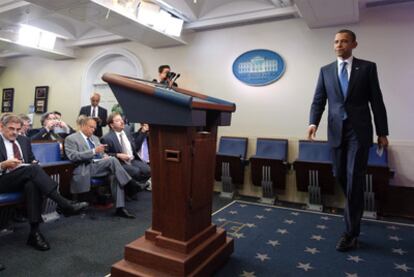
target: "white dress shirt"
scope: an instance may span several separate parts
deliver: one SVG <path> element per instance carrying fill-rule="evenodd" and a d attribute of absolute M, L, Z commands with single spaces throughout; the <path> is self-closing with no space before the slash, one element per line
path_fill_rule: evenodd
<path fill-rule="evenodd" d="M 4 142 L 7 154 L 7 160 L 12 159 L 14 158 L 13 143 L 5 138 L 2 133 L 1 135 L 2 137 Z M 23 158 L 23 156 L 21 148 L 17 140 L 15 142 L 17 145 L 19 149 L 21 157 Z"/>
<path fill-rule="evenodd" d="M 343 62 L 347 62 L 346 68 L 348 75 L 348 80 L 350 79 L 351 71 L 352 70 L 353 56 L 350 56 L 348 59 L 344 60 L 342 58 L 338 57 L 337 59 L 338 77 L 340 77 L 341 72 L 342 68 L 342 64 Z"/>
<path fill-rule="evenodd" d="M 120 132 L 115 132 L 121 146 L 124 145 L 125 145 L 126 151 L 128 153 L 126 153 L 131 159 L 132 160 L 134 158 L 132 149 L 131 144 L 131 143 L 123 130 Z M 123 136 L 121 138 L 121 134 Z M 123 137 L 123 140 L 122 142 L 122 138 Z"/>
<path fill-rule="evenodd" d="M 13 143 L 5 138 L 3 135 L 3 134 L 0 133 L 1 137 L 2 136 L 6 150 L 7 155 L 7 159 L 5 160 L 9 160 L 14 158 Z M 17 140 L 15 142 L 19 149 L 20 153 L 20 154 L 23 160 L 23 154 L 20 146 Z M 0 175 L 2 175 L 3 174 L 3 170 L 0 166 Z M 10 171 L 8 170 L 7 170 L 6 173 Z"/>
<path fill-rule="evenodd" d="M 90 147 L 88 142 L 88 138 L 85 134 L 84 135 L 82 131 L 79 131 L 79 132 L 82 136 L 84 139 L 87 146 Z M 95 155 L 96 154 L 95 149 L 96 148 L 91 149 L 93 150 L 93 154 Z M 93 139 L 89 139 L 92 143 L 96 147 L 95 143 L 91 140 Z"/>
<path fill-rule="evenodd" d="M 98 108 L 99 110 L 98 106 L 95 107 L 91 105 L 91 109 L 90 116 L 93 117 L 97 118 L 98 116 Z"/>

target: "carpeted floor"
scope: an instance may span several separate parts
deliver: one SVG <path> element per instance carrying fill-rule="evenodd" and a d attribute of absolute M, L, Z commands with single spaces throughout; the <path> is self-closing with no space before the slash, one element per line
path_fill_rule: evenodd
<path fill-rule="evenodd" d="M 127 202 L 127 207 L 138 217 L 133 220 L 120 218 L 112 216 L 110 211 L 98 211 L 94 214 L 97 219 L 91 219 L 90 213 L 83 216 L 64 218 L 52 223 L 42 224 L 41 230 L 51 246 L 51 250 L 44 252 L 39 252 L 25 245 L 29 227 L 27 223 L 14 223 L 16 232 L 0 237 L 0 262 L 6 266 L 6 270 L 0 272 L 0 276 L 32 277 L 79 276 L 92 277 L 97 276 L 102 277 L 108 274 L 113 263 L 123 258 L 124 245 L 141 236 L 151 223 L 151 192 L 140 192 L 138 201 Z M 213 210 L 217 210 L 231 201 L 214 197 Z"/>
<path fill-rule="evenodd" d="M 231 205 L 217 212 L 213 217 L 214 223 L 227 229 L 229 235 L 235 239 L 235 251 L 226 265 L 214 275 L 218 277 L 239 276 L 357 276 L 375 277 L 380 276 L 414 276 L 414 227 L 400 224 L 386 224 L 377 222 L 365 221 L 363 225 L 362 245 L 358 251 L 344 254 L 336 252 L 334 247 L 343 227 L 342 217 L 252 204 L 241 201 L 232 203 L 215 195 L 213 199 L 213 210 L 217 210 L 229 204 Z M 83 276 L 87 277 L 104 276 L 110 272 L 110 266 L 123 257 L 124 245 L 141 236 L 151 223 L 151 192 L 140 192 L 138 201 L 128 202 L 128 208 L 138 216 L 135 220 L 131 220 L 113 217 L 109 211 L 96 211 L 95 219 L 91 219 L 91 213 L 81 216 L 60 219 L 59 221 L 41 225 L 42 232 L 51 244 L 51 251 L 39 252 L 25 245 L 29 227 L 27 223 L 14 224 L 16 229 L 14 233 L 0 237 L 0 262 L 8 268 L 0 276 L 20 276 L 24 277 L 41 276 Z"/>
<path fill-rule="evenodd" d="M 231 204 L 213 216 L 214 223 L 226 229 L 229 235 L 235 239 L 235 251 L 228 262 L 215 276 L 219 277 L 236 276 L 252 277 L 257 276 L 280 276 L 284 277 L 293 276 L 347 276 L 351 277 L 408 276 L 414 276 L 414 225 L 385 223 L 377 221 L 363 221 L 360 248 L 355 251 L 344 253 L 335 251 L 335 245 L 344 227 L 343 218 L 339 216 L 254 204 L 240 201 Z"/>

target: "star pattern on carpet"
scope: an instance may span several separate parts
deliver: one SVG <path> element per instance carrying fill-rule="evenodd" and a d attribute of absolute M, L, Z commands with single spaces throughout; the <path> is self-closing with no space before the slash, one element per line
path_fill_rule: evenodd
<path fill-rule="evenodd" d="M 392 248 L 392 253 L 397 253 L 395 254 L 403 255 L 407 253 L 407 251 L 402 250 L 404 249 L 398 248 L 399 249 L 395 248 Z"/>
<path fill-rule="evenodd" d="M 395 267 L 396 270 L 400 270 L 406 272 L 413 270 L 411 269 L 413 268 L 409 267 L 405 264 L 400 264 L 394 263 Z"/>
<path fill-rule="evenodd" d="M 315 269 L 309 264 L 311 263 L 303 263 L 299 262 L 297 266 L 297 268 L 302 269 L 307 272 L 308 271 L 312 269 Z"/>
<path fill-rule="evenodd" d="M 243 208 L 247 206 L 246 204 L 239 204 L 239 207 Z"/>
<path fill-rule="evenodd" d="M 317 253 L 321 253 L 320 252 L 317 248 L 313 248 L 305 247 L 307 248 L 303 251 L 306 252 L 311 253 L 313 255 Z"/>
<path fill-rule="evenodd" d="M 234 236 L 234 237 L 238 239 L 243 238 L 245 238 L 245 235 L 242 233 L 228 233 L 230 234 Z"/>
<path fill-rule="evenodd" d="M 231 214 L 235 215 L 233 214 L 238 214 L 238 212 L 234 210 L 232 210 L 227 213 Z"/>
<path fill-rule="evenodd" d="M 335 276 L 355 277 L 372 276 L 392 276 L 400 274 L 407 276 L 414 273 L 414 264 L 410 261 L 411 252 L 407 245 L 411 242 L 412 227 L 390 222 L 386 224 L 373 222 L 363 223 L 364 236 L 360 239 L 367 242 L 367 248 L 377 241 L 381 241 L 382 247 L 371 251 L 357 251 L 344 254 L 335 251 L 336 236 L 340 234 L 344 226 L 343 217 L 320 213 L 315 213 L 286 208 L 281 208 L 260 204 L 246 204 L 244 209 L 239 208 L 239 202 L 219 212 L 215 217 L 214 222 L 225 221 L 220 224 L 236 242 L 235 252 L 241 259 L 231 263 L 232 272 L 228 269 L 218 276 L 273 276 L 279 273 L 297 270 L 296 275 Z M 230 217 L 229 211 L 237 211 L 238 213 Z M 320 264 L 327 260 L 327 264 Z"/>
<path fill-rule="evenodd" d="M 364 261 L 364 259 L 363 259 L 358 256 L 356 256 L 348 255 L 348 256 L 347 260 L 350 261 L 352 261 L 358 263 L 362 261 Z"/>
<path fill-rule="evenodd" d="M 328 228 L 326 225 L 317 225 L 316 228 L 319 229 L 324 230 Z"/>
<path fill-rule="evenodd" d="M 261 260 L 261 262 L 263 262 L 267 260 L 270 260 L 270 257 L 266 254 L 256 253 L 256 254 L 255 258 Z"/>
<path fill-rule="evenodd" d="M 289 232 L 285 229 L 279 229 L 278 228 L 277 233 L 279 233 L 283 235 L 288 233 Z"/>
<path fill-rule="evenodd" d="M 389 240 L 392 240 L 397 241 L 397 242 L 402 240 L 403 239 L 399 237 L 395 235 L 396 236 L 389 236 Z"/>
<path fill-rule="evenodd" d="M 399 229 L 399 228 L 393 225 L 389 226 L 387 226 L 387 229 L 394 230 L 394 231 Z"/>
<path fill-rule="evenodd" d="M 244 277 L 256 277 L 255 272 L 253 271 L 251 272 L 243 271 L 243 273 L 239 276 Z"/>
<path fill-rule="evenodd" d="M 268 240 L 267 243 L 268 244 L 273 246 L 274 247 L 280 245 L 279 241 L 277 240 Z"/>
<path fill-rule="evenodd" d="M 312 235 L 311 238 L 313 240 L 322 241 L 320 240 L 325 240 L 325 238 L 320 235 Z"/>

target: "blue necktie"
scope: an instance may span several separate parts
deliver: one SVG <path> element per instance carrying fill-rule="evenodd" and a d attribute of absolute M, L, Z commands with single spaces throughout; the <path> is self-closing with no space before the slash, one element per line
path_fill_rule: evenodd
<path fill-rule="evenodd" d="M 341 87 L 342 93 L 344 97 L 345 100 L 347 96 L 348 85 L 349 81 L 348 80 L 348 74 L 346 66 L 347 66 L 347 62 L 343 62 L 339 78 Z"/>
<path fill-rule="evenodd" d="M 87 141 L 90 149 L 94 149 L 95 147 L 94 143 L 92 142 L 90 138 L 87 138 Z M 94 159 L 99 159 L 101 157 L 100 154 L 95 154 L 94 157 Z"/>
<path fill-rule="evenodd" d="M 342 62 L 341 67 L 342 65 L 341 71 L 339 77 L 339 79 L 341 87 L 341 91 L 345 102 L 346 96 L 347 98 L 348 82 L 349 84 L 348 78 L 348 74 L 346 66 L 347 66 L 347 62 Z M 347 119 L 347 114 L 343 105 L 342 107 L 342 118 L 343 120 Z"/>

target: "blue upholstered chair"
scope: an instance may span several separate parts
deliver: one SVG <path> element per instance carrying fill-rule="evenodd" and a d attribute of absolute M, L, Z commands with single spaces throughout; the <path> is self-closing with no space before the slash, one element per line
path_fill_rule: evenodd
<path fill-rule="evenodd" d="M 376 218 L 377 214 L 384 215 L 384 209 L 391 205 L 395 205 L 395 203 L 388 203 L 387 198 L 390 190 L 389 183 L 393 173 L 390 169 L 388 165 L 388 148 L 383 149 L 382 156 L 377 153 L 378 148 L 378 144 L 373 144 L 369 151 L 367 172 L 366 175 L 366 185 L 364 189 L 364 216 L 367 217 Z"/>
<path fill-rule="evenodd" d="M 296 173 L 297 191 L 305 191 L 309 192 L 309 208 L 320 210 L 322 209 L 322 195 L 334 193 L 335 177 L 334 179 L 332 168 L 332 154 L 331 149 L 327 142 L 321 141 L 309 141 L 301 140 L 299 143 L 299 153 L 298 158 L 293 165 Z"/>
<path fill-rule="evenodd" d="M 222 155 L 239 157 L 243 160 L 247 159 L 246 158 L 247 148 L 248 139 L 244 137 L 224 137 L 224 136 L 220 138 L 218 153 L 216 154 Z"/>
<path fill-rule="evenodd" d="M 222 181 L 223 185 L 223 192 L 222 196 L 232 197 L 235 190 L 235 185 L 242 185 L 244 182 L 244 170 L 247 163 L 246 158 L 248 139 L 244 137 L 228 137 L 224 136 L 220 138 L 218 151 L 216 155 L 216 166 L 215 177 L 216 181 Z"/>
<path fill-rule="evenodd" d="M 299 143 L 299 152 L 298 161 L 304 161 L 312 163 L 323 163 L 332 164 L 332 154 L 331 149 L 327 142 L 321 141 L 310 141 L 300 140 Z"/>
<path fill-rule="evenodd" d="M 377 153 L 378 147 L 379 146 L 375 143 L 370 149 L 369 151 L 368 166 L 375 166 L 388 167 L 388 149 L 386 148 L 384 149 L 382 154 L 381 156 Z"/>
<path fill-rule="evenodd" d="M 40 165 L 55 181 L 59 183 L 59 187 L 60 193 L 66 197 L 70 197 L 70 183 L 74 166 L 70 161 L 62 159 L 62 155 L 60 143 L 55 141 L 48 141 L 44 142 L 38 142 L 32 143 L 32 151 L 37 161 L 38 160 Z"/>
<path fill-rule="evenodd" d="M 273 204 L 276 194 L 275 189 L 284 190 L 286 185 L 286 175 L 288 168 L 287 160 L 288 148 L 288 140 L 284 139 L 280 139 L 258 138 L 256 144 L 256 154 L 250 158 L 252 183 L 257 186 L 262 186 L 262 202 Z"/>

